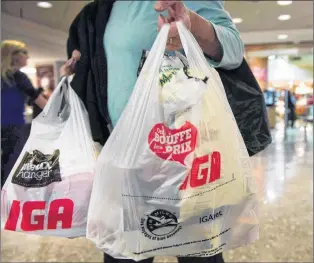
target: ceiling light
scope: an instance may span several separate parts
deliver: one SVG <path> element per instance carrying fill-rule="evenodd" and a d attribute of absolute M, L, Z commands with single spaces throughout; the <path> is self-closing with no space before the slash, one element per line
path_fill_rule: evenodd
<path fill-rule="evenodd" d="M 278 18 L 278 20 L 284 21 L 287 20 L 288 20 L 292 17 L 288 14 L 283 14 L 285 15 L 280 15 Z"/>
<path fill-rule="evenodd" d="M 233 21 L 233 23 L 238 24 L 238 23 L 242 23 L 244 21 L 240 18 L 234 18 Z"/>
<path fill-rule="evenodd" d="M 37 5 L 38 7 L 43 8 L 51 8 L 52 6 L 53 5 L 49 2 L 38 2 Z"/>
<path fill-rule="evenodd" d="M 288 38 L 288 35 L 286 34 L 281 34 L 276 37 L 280 40 L 283 40 Z"/>
<path fill-rule="evenodd" d="M 292 4 L 292 1 L 277 1 L 277 4 L 283 6 L 289 5 Z"/>

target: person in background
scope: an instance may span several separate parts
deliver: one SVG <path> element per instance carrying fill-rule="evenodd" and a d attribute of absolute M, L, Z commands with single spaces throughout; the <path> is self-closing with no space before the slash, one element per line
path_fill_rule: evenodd
<path fill-rule="evenodd" d="M 128 1 L 97 0 L 87 5 L 75 19 L 71 25 L 68 43 L 68 53 L 73 55 L 65 66 L 68 73 L 72 73 L 73 63 L 82 55 L 75 68 L 76 74 L 71 84 L 74 89 L 84 102 L 89 112 L 93 139 L 103 145 L 108 137 L 108 130 L 104 127 L 106 119 L 108 126 L 114 127 L 118 121 L 130 97 L 137 78 L 137 71 L 143 50 L 150 50 L 156 38 L 158 32 L 165 23 L 170 23 L 167 46 L 167 51 L 177 51 L 182 50 L 182 46 L 175 21 L 182 21 L 195 37 L 207 58 L 209 65 L 226 69 L 235 69 L 241 65 L 244 55 L 244 46 L 239 34 L 228 13 L 224 10 L 223 1 Z M 223 262 L 222 252 L 214 256 L 206 258 L 191 257 L 187 258 L 179 258 L 179 263 L 219 263 Z M 117 259 L 105 254 L 104 263 L 130 263 L 135 261 Z M 89 25 L 96 25 L 87 32 L 83 24 Z M 93 50 L 96 56 L 89 58 L 89 50 Z M 148 259 L 139 262 L 152 263 L 154 259 Z M 96 36 L 91 39 L 95 31 Z M 163 15 L 168 11 L 168 16 Z"/>
<path fill-rule="evenodd" d="M 1 43 L 1 188 L 2 188 L 12 168 L 20 153 L 25 142 L 26 131 L 25 126 L 24 114 L 26 99 L 29 98 L 42 109 L 47 102 L 46 98 L 35 89 L 29 79 L 20 69 L 27 65 L 28 55 L 28 51 L 25 44 L 19 41 L 13 40 L 6 40 Z"/>
<path fill-rule="evenodd" d="M 307 103 L 308 106 L 310 106 L 314 104 L 313 102 L 314 100 L 314 96 L 312 95 L 311 94 L 308 98 Z"/>
<path fill-rule="evenodd" d="M 288 115 L 288 119 L 290 122 L 290 127 L 293 128 L 294 128 L 294 125 L 297 118 L 295 106 L 296 102 L 296 100 L 295 96 L 292 92 L 288 91 L 288 107 L 289 111 Z"/>

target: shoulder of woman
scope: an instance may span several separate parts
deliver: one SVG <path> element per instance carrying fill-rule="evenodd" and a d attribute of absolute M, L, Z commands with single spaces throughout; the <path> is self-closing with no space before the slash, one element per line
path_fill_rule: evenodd
<path fill-rule="evenodd" d="M 1 77 L 1 89 L 14 86 L 16 83 L 15 84 L 15 79 L 13 75 L 9 74 L 11 75 L 9 75 L 5 78 Z"/>
<path fill-rule="evenodd" d="M 15 72 L 13 76 L 15 81 L 18 83 L 27 82 L 29 82 L 30 81 L 27 75 L 19 70 Z"/>
<path fill-rule="evenodd" d="M 21 78 L 28 78 L 26 74 L 23 72 L 19 70 L 17 71 L 12 75 L 16 78 L 16 77 Z"/>

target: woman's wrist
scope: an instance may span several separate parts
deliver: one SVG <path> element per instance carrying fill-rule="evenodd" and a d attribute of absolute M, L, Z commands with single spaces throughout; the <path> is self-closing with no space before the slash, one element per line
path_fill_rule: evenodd
<path fill-rule="evenodd" d="M 213 42 L 215 41 L 215 33 L 213 27 L 210 22 L 207 21 L 207 20 L 200 16 L 198 14 L 191 10 L 189 10 L 189 14 L 191 23 L 191 31 L 195 38 L 200 39 L 202 40 L 206 38 L 208 41 Z M 207 34 L 206 35 L 204 34 L 207 30 Z"/>
<path fill-rule="evenodd" d="M 205 54 L 206 54 L 212 59 L 218 62 L 222 60 L 223 54 L 223 50 L 220 41 L 219 41 L 214 28 L 212 24 L 208 21 L 196 13 L 189 9 L 189 13 L 191 24 L 191 32 L 196 39 Z"/>

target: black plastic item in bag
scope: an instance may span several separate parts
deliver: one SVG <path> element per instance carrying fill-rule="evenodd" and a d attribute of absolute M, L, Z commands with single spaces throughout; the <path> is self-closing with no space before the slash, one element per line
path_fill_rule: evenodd
<path fill-rule="evenodd" d="M 268 117 L 264 97 L 260 87 L 256 80 L 245 59 L 244 58 L 241 64 L 238 68 L 232 70 L 228 70 L 217 68 L 216 69 L 220 76 L 230 105 L 249 154 L 251 157 L 265 149 L 270 144 L 272 140 L 268 122 Z M 149 51 L 143 50 L 142 56 L 139 65 L 137 74 L 138 76 L 143 66 L 148 55 Z"/>
<path fill-rule="evenodd" d="M 231 70 L 219 69 L 221 68 L 216 69 L 219 74 L 225 90 L 230 105 L 250 156 L 254 155 L 265 149 L 272 141 L 271 135 L 268 123 L 268 117 L 264 97 L 260 87 L 256 80 L 245 59 L 242 62 L 238 68 Z"/>

